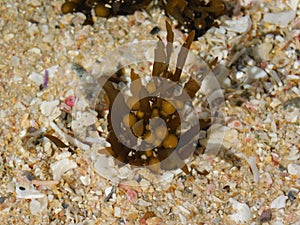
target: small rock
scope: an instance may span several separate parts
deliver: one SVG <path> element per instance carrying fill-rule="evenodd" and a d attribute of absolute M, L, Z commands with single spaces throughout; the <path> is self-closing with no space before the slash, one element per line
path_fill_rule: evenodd
<path fill-rule="evenodd" d="M 260 221 L 261 223 L 265 223 L 270 221 L 272 216 L 271 209 L 267 209 L 265 210 L 264 210 L 260 216 Z"/>
<path fill-rule="evenodd" d="M 283 195 L 276 198 L 276 199 L 271 202 L 270 207 L 273 208 L 277 209 L 284 208 L 286 204 L 286 199 L 287 201 L 288 197 Z"/>
<path fill-rule="evenodd" d="M 20 58 L 16 56 L 12 56 L 10 62 L 11 60 L 11 65 L 14 67 L 18 67 L 20 63 Z"/>
<path fill-rule="evenodd" d="M 293 191 L 289 191 L 288 194 L 288 198 L 290 201 L 294 201 L 296 199 L 295 195 Z"/>

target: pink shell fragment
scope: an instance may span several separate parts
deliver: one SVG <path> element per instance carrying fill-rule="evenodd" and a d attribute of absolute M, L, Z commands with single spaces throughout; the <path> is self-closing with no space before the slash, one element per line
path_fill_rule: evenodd
<path fill-rule="evenodd" d="M 75 96 L 71 95 L 72 96 L 68 96 L 65 100 L 66 105 L 71 106 L 69 107 L 73 107 L 75 103 Z"/>
<path fill-rule="evenodd" d="M 137 192 L 131 189 L 128 189 L 126 193 L 129 201 L 132 202 L 134 202 L 137 198 Z"/>

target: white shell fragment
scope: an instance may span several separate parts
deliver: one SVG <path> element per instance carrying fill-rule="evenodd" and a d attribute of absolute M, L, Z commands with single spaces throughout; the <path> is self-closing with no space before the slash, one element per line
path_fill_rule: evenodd
<path fill-rule="evenodd" d="M 289 164 L 287 168 L 289 174 L 294 175 L 296 175 L 300 177 L 300 165 L 296 164 Z"/>
<path fill-rule="evenodd" d="M 274 225 L 284 225 L 281 221 L 277 221 L 272 224 Z M 294 225 L 295 225 L 295 224 L 294 223 Z"/>
<path fill-rule="evenodd" d="M 288 11 L 277 13 L 266 13 L 263 18 L 265 22 L 272 24 L 275 24 L 280 26 L 285 27 L 294 19 L 296 15 L 296 11 L 290 10 L 292 11 Z"/>
<path fill-rule="evenodd" d="M 298 160 L 300 158 L 300 154 L 297 147 L 295 146 L 291 147 L 291 148 L 289 152 L 289 155 L 287 157 L 288 160 Z M 300 169 L 299 167 L 298 169 Z"/>
<path fill-rule="evenodd" d="M 83 185 L 87 186 L 90 185 L 91 181 L 90 177 L 88 176 L 80 176 L 80 179 Z"/>
<path fill-rule="evenodd" d="M 253 48 L 253 55 L 255 59 L 260 60 L 268 60 L 269 58 L 269 54 L 273 47 L 273 44 L 271 43 L 266 43 L 268 42 L 264 43 L 263 43 L 254 47 Z"/>
<path fill-rule="evenodd" d="M 39 85 L 43 84 L 44 80 L 44 76 L 43 78 L 42 74 L 36 72 L 32 72 L 29 76 L 29 79 L 36 83 L 38 85 Z"/>
<path fill-rule="evenodd" d="M 95 114 L 88 112 L 77 112 L 76 117 L 76 119 L 72 121 L 72 125 L 73 129 L 77 129 L 94 124 L 97 120 L 97 118 Z"/>
<path fill-rule="evenodd" d="M 35 187 L 31 186 L 27 187 L 19 186 L 17 184 L 16 189 L 16 196 L 17 198 L 30 199 L 42 198 L 46 195 L 40 192 L 33 188 Z"/>
<path fill-rule="evenodd" d="M 34 199 L 32 199 L 30 203 L 30 210 L 31 214 L 36 215 L 42 211 L 41 204 L 40 202 Z"/>
<path fill-rule="evenodd" d="M 247 15 L 245 16 L 240 18 L 236 20 L 226 20 L 225 23 L 225 27 L 227 30 L 239 33 L 244 33 L 250 30 L 252 23 L 251 19 L 249 15 Z"/>
<path fill-rule="evenodd" d="M 55 101 L 46 101 L 42 102 L 41 107 L 40 105 L 41 113 L 45 116 L 50 116 L 56 107 L 58 106 L 59 102 L 58 100 L 53 100 Z"/>
<path fill-rule="evenodd" d="M 84 150 L 89 150 L 90 148 L 89 146 L 85 144 L 71 136 L 63 132 L 54 122 L 50 121 L 50 125 L 53 130 L 62 138 L 66 140 L 74 145 L 75 145 L 79 147 Z"/>
<path fill-rule="evenodd" d="M 94 167 L 97 173 L 101 176 L 112 181 L 118 181 L 118 172 L 114 167 L 114 163 L 112 158 L 109 158 L 104 155 L 99 155 L 94 165 Z"/>
<path fill-rule="evenodd" d="M 259 171 L 256 164 L 256 157 L 252 156 L 250 157 L 248 157 L 247 160 L 248 164 L 249 164 L 252 171 L 254 177 L 254 181 L 257 183 L 259 180 Z"/>
<path fill-rule="evenodd" d="M 71 169 L 73 169 L 77 167 L 77 164 L 73 161 L 66 158 L 63 159 L 58 161 L 50 165 L 53 175 L 53 179 L 55 180 L 59 180 L 63 174 L 67 171 Z"/>
<path fill-rule="evenodd" d="M 248 70 L 248 74 L 250 79 L 252 78 L 253 79 L 260 79 L 268 77 L 267 73 L 262 69 L 258 67 L 254 66 L 252 67 Z"/>
<path fill-rule="evenodd" d="M 277 209 L 284 208 L 286 204 L 286 199 L 287 201 L 288 197 L 283 195 L 276 198 L 276 199 L 271 202 L 270 207 L 273 208 Z"/>
<path fill-rule="evenodd" d="M 293 10 L 297 10 L 297 5 L 298 7 L 299 0 L 288 0 L 287 3 L 291 8 Z"/>
<path fill-rule="evenodd" d="M 250 220 L 251 216 L 251 211 L 248 205 L 244 203 L 241 203 L 232 198 L 230 198 L 229 201 L 232 205 L 233 207 L 237 212 L 231 215 L 230 216 L 231 220 L 235 221 L 237 223 L 244 223 Z"/>

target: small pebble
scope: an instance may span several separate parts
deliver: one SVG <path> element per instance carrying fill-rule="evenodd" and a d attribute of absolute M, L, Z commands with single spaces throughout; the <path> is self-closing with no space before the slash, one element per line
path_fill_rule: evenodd
<path fill-rule="evenodd" d="M 264 210 L 260 216 L 260 221 L 261 223 L 265 223 L 270 221 L 272 216 L 271 209 L 267 209 L 265 210 Z"/>
<path fill-rule="evenodd" d="M 291 202 L 295 200 L 296 198 L 293 191 L 289 191 L 288 194 L 288 198 Z"/>
<path fill-rule="evenodd" d="M 11 65 L 14 67 L 18 67 L 20 63 L 20 58 L 16 56 L 12 56 L 11 59 Z"/>
<path fill-rule="evenodd" d="M 285 109 L 295 107 L 300 108 L 300 97 L 297 97 L 286 101 L 283 105 L 284 110 Z"/>
<path fill-rule="evenodd" d="M 5 202 L 6 198 L 7 197 L 0 197 L 0 204 L 3 204 Z"/>
<path fill-rule="evenodd" d="M 150 31 L 150 34 L 154 35 L 158 33 L 160 30 L 160 28 L 156 26 Z"/>

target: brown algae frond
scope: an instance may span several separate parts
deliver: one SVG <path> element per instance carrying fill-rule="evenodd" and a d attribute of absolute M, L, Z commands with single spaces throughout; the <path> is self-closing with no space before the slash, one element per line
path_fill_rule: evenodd
<path fill-rule="evenodd" d="M 103 87 L 105 94 L 104 98 L 109 107 L 108 122 L 108 132 L 107 140 L 112 146 L 107 149 L 109 154 L 116 158 L 120 163 L 129 164 L 133 166 L 147 166 L 154 171 L 158 173 L 161 169 L 169 170 L 181 168 L 186 172 L 189 172 L 183 161 L 193 154 L 193 145 L 196 137 L 199 132 L 200 127 L 192 124 L 190 128 L 183 132 L 182 129 L 182 122 L 186 119 L 182 118 L 179 111 L 189 104 L 192 104 L 192 100 L 200 88 L 199 84 L 191 77 L 182 85 L 182 94 L 177 95 L 175 100 L 171 99 L 174 94 L 175 86 L 181 82 L 182 74 L 182 68 L 184 67 L 188 52 L 195 35 L 194 31 L 190 32 L 179 52 L 175 72 L 169 68 L 170 59 L 173 52 L 173 44 L 174 35 L 170 24 L 167 22 L 167 39 L 168 43 L 166 45 L 159 39 L 155 52 L 153 68 L 150 81 L 146 84 L 142 82 L 142 77 L 132 69 L 130 73 L 130 83 L 126 83 L 132 95 L 120 97 L 119 83 L 124 81 L 123 77 L 127 75 L 121 70 L 109 78 L 106 82 Z M 117 105 L 117 114 L 114 114 L 113 104 Z"/>

